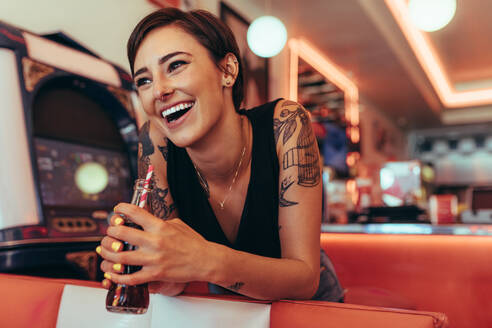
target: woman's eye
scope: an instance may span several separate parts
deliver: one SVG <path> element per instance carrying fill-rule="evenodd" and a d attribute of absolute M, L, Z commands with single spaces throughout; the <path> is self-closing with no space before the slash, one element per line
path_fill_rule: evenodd
<path fill-rule="evenodd" d="M 149 78 L 140 78 L 138 79 L 137 79 L 135 83 L 137 87 L 144 86 L 142 85 L 149 84 L 151 82 Z"/>
<path fill-rule="evenodd" d="M 171 72 L 175 70 L 185 64 L 186 64 L 186 62 L 181 60 L 173 62 L 169 65 L 168 70 L 170 72 Z"/>

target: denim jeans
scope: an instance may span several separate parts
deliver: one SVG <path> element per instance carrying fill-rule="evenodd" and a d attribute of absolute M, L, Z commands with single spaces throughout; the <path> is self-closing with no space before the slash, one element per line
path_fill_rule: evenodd
<path fill-rule="evenodd" d="M 334 268 L 329 258 L 321 248 L 320 253 L 320 277 L 319 286 L 317 291 L 312 300 L 318 300 L 335 302 L 339 302 L 343 303 L 344 297 L 344 291 L 338 279 Z"/>

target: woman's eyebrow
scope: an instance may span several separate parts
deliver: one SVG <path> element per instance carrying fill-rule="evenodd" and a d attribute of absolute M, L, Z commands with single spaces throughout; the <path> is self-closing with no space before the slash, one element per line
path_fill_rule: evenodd
<path fill-rule="evenodd" d="M 170 53 L 166 55 L 165 55 L 159 59 L 158 63 L 161 64 L 165 63 L 167 61 L 173 57 L 181 54 L 190 55 L 192 54 L 185 52 L 181 51 L 177 51 L 175 52 Z"/>
<path fill-rule="evenodd" d="M 164 63 L 173 57 L 178 55 L 183 54 L 191 56 L 191 54 L 186 52 L 180 51 L 176 51 L 163 56 L 158 60 L 159 65 Z M 134 73 L 134 77 L 135 77 L 140 74 L 147 72 L 149 70 L 145 67 L 139 69 Z"/>

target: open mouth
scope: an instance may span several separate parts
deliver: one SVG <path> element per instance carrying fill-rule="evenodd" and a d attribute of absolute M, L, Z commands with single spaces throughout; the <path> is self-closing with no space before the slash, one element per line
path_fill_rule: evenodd
<path fill-rule="evenodd" d="M 166 119 L 169 123 L 174 121 L 178 119 L 188 112 L 193 106 L 195 102 L 188 102 L 184 103 L 181 103 L 175 106 L 171 107 L 167 109 L 162 112 L 162 117 Z"/>

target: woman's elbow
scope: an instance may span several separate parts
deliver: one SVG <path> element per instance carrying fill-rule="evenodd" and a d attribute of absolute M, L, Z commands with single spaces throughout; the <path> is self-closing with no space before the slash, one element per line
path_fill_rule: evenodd
<path fill-rule="evenodd" d="M 312 299 L 316 293 L 319 287 L 320 276 L 319 271 L 313 273 L 312 275 L 311 282 L 309 285 L 309 287 L 306 292 L 307 294 L 305 299 Z"/>
<path fill-rule="evenodd" d="M 296 299 L 303 300 L 308 300 L 313 298 L 317 291 L 319 286 L 319 282 L 320 278 L 319 269 L 317 270 L 309 270 L 309 273 L 306 273 L 306 277 L 304 282 L 302 284 L 301 288 L 299 288 L 299 293 L 296 298 Z"/>

